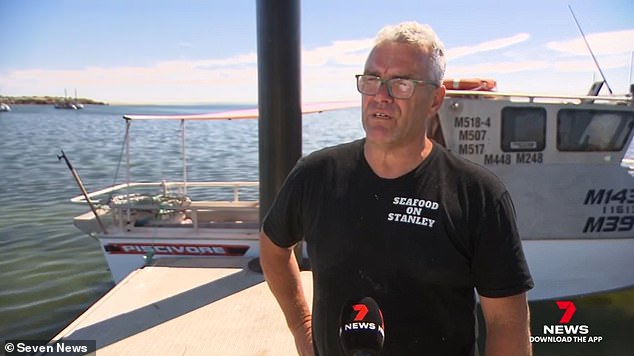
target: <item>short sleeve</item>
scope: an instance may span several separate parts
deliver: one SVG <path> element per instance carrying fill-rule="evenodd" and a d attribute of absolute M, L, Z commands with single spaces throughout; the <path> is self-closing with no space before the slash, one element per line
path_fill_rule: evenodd
<path fill-rule="evenodd" d="M 300 241 L 303 237 L 303 231 L 301 215 L 303 190 L 305 173 L 305 167 L 301 159 L 290 172 L 273 202 L 273 203 L 263 220 L 262 227 L 263 232 L 270 238 L 272 242 L 281 247 L 289 247 Z"/>

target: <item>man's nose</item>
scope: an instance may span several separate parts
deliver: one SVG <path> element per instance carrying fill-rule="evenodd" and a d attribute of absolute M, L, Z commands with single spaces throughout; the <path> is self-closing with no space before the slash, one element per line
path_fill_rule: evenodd
<path fill-rule="evenodd" d="M 381 84 L 375 96 L 374 95 L 375 100 L 382 101 L 392 101 L 393 99 L 391 95 L 389 93 L 388 87 L 388 83 L 381 83 Z"/>

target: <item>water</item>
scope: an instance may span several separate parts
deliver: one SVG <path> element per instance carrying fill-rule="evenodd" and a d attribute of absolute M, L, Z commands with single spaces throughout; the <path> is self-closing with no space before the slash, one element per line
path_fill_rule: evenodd
<path fill-rule="evenodd" d="M 97 242 L 79 231 L 72 224 L 73 216 L 85 211 L 85 207 L 72 204 L 67 200 L 80 193 L 68 169 L 55 157 L 63 149 L 81 176 L 89 191 L 111 185 L 120 160 L 125 126 L 122 114 L 147 113 L 196 113 L 236 109 L 241 107 L 202 106 L 88 106 L 82 111 L 59 110 L 45 106 L 13 106 L 13 112 L 0 114 L 0 341 L 8 339 L 50 339 L 113 286 L 109 273 Z M 187 122 L 188 175 L 190 180 L 258 180 L 257 121 L 253 120 Z M 634 341 L 630 334 L 634 327 L 634 289 L 573 300 L 578 308 L 575 321 L 589 325 L 592 334 L 604 336 L 602 344 L 534 344 L 535 355 L 634 355 Z M 180 180 L 182 172 L 180 127 L 178 122 L 154 122 L 133 123 L 131 134 L 134 160 L 131 171 L 133 180 Z M 359 109 L 353 109 L 305 116 L 303 126 L 304 153 L 321 147 L 361 137 L 363 133 L 359 121 Z M 533 334 L 542 334 L 543 325 L 556 324 L 562 313 L 552 301 L 531 303 Z M 118 182 L 124 174 L 121 166 Z"/>
<path fill-rule="evenodd" d="M 72 226 L 72 217 L 87 209 L 69 202 L 69 198 L 81 194 L 69 170 L 56 158 L 62 148 L 80 175 L 89 192 L 112 184 L 121 156 L 125 125 L 122 114 L 199 113 L 244 108 L 232 106 L 90 106 L 78 111 L 55 109 L 51 106 L 14 106 L 12 111 L 0 114 L 0 339 L 50 339 L 114 285 L 97 242 Z M 187 122 L 188 180 L 258 180 L 258 129 L 256 120 Z M 131 133 L 133 162 L 130 175 L 134 181 L 181 180 L 182 176 L 180 123 L 175 121 L 146 121 L 132 124 Z M 362 136 L 358 109 L 305 116 L 303 128 L 305 153 L 330 144 L 354 139 Z M 125 173 L 122 165 L 117 182 L 122 182 Z"/>

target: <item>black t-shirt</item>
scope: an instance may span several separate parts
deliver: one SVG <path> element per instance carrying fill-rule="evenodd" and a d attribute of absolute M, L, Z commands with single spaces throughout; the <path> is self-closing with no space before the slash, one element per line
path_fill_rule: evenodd
<path fill-rule="evenodd" d="M 484 168 L 452 154 L 435 144 L 430 155 L 413 171 L 394 179 L 381 179 L 372 170 L 363 156 L 364 139 L 317 151 L 300 160 L 290 174 L 263 222 L 263 230 L 278 246 L 288 247 L 303 239 L 307 244 L 313 275 L 314 290 L 313 305 L 313 335 L 317 354 L 330 356 L 343 354 L 339 342 L 339 320 L 341 309 L 346 301 L 367 296 L 373 297 L 381 308 L 385 322 L 385 343 L 382 355 L 472 355 L 475 348 L 475 287 L 480 295 L 491 297 L 511 296 L 529 290 L 533 285 L 524 256 L 516 225 L 514 208 L 509 194 L 498 178 Z"/>

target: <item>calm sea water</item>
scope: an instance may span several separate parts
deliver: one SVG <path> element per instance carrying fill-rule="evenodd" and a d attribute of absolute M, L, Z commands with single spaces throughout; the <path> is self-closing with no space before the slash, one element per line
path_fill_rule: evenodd
<path fill-rule="evenodd" d="M 92 106 L 77 111 L 55 109 L 51 106 L 12 106 L 13 111 L 0 113 L 0 340 L 19 338 L 48 340 L 114 285 L 97 242 L 74 227 L 71 218 L 87 208 L 69 202 L 69 198 L 81 194 L 69 170 L 57 157 L 62 148 L 80 175 L 88 191 L 112 185 L 121 157 L 125 126 L 122 114 L 199 113 L 243 108 L 234 106 Z M 256 120 L 235 120 L 208 122 L 187 122 L 188 180 L 258 180 L 258 129 Z M 144 121 L 133 124 L 131 132 L 133 163 L 131 171 L 132 179 L 137 181 L 182 180 L 180 122 Z M 362 133 L 357 109 L 306 116 L 303 126 L 305 153 L 324 146 L 361 137 Z M 125 177 L 122 165 L 117 183 Z"/>
<path fill-rule="evenodd" d="M 63 148 L 89 191 L 111 185 L 121 157 L 125 125 L 121 114 L 180 113 L 200 113 L 241 108 L 222 106 L 89 106 L 79 111 L 57 110 L 51 106 L 13 106 L 13 112 L 0 113 L 0 344 L 7 339 L 50 339 L 113 286 L 111 278 L 97 242 L 79 231 L 72 225 L 72 218 L 86 208 L 69 203 L 69 198 L 81 194 L 65 164 L 58 161 L 57 156 Z M 227 121 L 187 123 L 188 180 L 258 180 L 257 120 L 235 120 Z M 634 355 L 634 289 L 574 300 L 580 317 L 593 333 L 605 337 L 601 344 L 534 344 L 536 355 Z M 164 179 L 179 180 L 182 175 L 180 126 L 178 122 L 143 122 L 132 126 L 133 153 L 132 179 L 147 181 Z M 359 109 L 353 109 L 305 116 L 303 125 L 304 153 L 329 145 L 358 138 L 363 135 L 359 119 Z M 541 326 L 555 323 L 561 315 L 553 301 L 531 303 L 533 333 L 542 335 Z M 118 183 L 124 175 L 121 167 Z"/>

